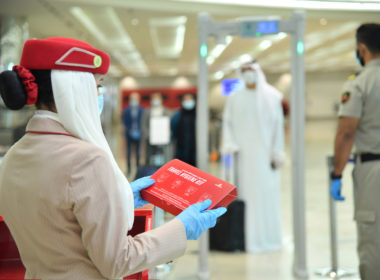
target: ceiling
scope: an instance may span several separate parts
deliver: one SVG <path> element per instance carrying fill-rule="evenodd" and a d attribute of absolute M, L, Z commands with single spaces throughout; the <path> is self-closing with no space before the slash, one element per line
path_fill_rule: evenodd
<path fill-rule="evenodd" d="M 249 16 L 261 16 L 278 15 L 285 19 L 290 17 L 293 9 L 284 7 L 276 9 L 275 1 L 249 1 L 239 0 L 233 1 L 169 0 L 21 0 L 0 0 L 0 14 L 6 15 L 25 16 L 29 25 L 30 38 L 43 38 L 55 36 L 65 36 L 81 39 L 111 54 L 111 75 L 117 77 L 129 75 L 138 77 L 155 76 L 194 76 L 197 72 L 198 47 L 197 16 L 199 12 L 208 12 L 217 22 Z M 307 11 L 305 46 L 306 71 L 357 71 L 354 56 L 355 43 L 354 38 L 355 30 L 360 23 L 371 21 L 380 22 L 380 1 L 369 0 L 365 1 L 337 1 L 339 5 L 335 10 L 327 9 L 331 1 L 297 0 L 282 0 L 281 4 L 287 1 L 295 3 L 306 2 L 320 2 L 320 8 L 316 7 Z M 227 38 L 227 46 L 218 45 L 210 38 L 209 53 L 210 79 L 219 80 L 238 66 L 240 59 L 248 55 L 257 59 L 265 71 L 271 73 L 284 73 L 289 71 L 290 63 L 290 39 L 285 33 L 252 39 Z M 374 5 L 363 11 L 351 10 L 349 4 L 366 4 Z"/>

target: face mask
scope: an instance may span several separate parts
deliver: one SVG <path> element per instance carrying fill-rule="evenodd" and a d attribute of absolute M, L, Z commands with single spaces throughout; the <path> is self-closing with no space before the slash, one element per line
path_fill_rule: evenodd
<path fill-rule="evenodd" d="M 356 49 L 356 60 L 358 64 L 359 65 L 363 67 L 365 65 L 363 57 L 361 57 L 358 49 Z"/>
<path fill-rule="evenodd" d="M 249 85 L 256 84 L 257 80 L 257 75 L 256 71 L 248 70 L 247 70 L 242 73 L 242 74 L 244 82 Z"/>
<path fill-rule="evenodd" d="M 192 110 L 195 106 L 195 101 L 193 100 L 186 100 L 182 102 L 182 107 L 187 110 Z"/>
<path fill-rule="evenodd" d="M 103 110 L 104 106 L 104 96 L 105 95 L 101 94 L 99 95 L 98 96 L 98 102 L 99 114 L 101 114 Z"/>
<path fill-rule="evenodd" d="M 139 101 L 135 100 L 131 100 L 130 102 L 130 106 L 135 108 L 136 107 L 139 105 Z"/>
<path fill-rule="evenodd" d="M 151 103 L 152 105 L 152 106 L 156 107 L 161 105 L 162 103 L 160 99 L 153 99 Z"/>

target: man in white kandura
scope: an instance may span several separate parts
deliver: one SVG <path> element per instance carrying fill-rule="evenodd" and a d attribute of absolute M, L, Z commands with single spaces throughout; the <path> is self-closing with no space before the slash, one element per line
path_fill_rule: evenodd
<path fill-rule="evenodd" d="M 283 112 L 281 104 L 282 94 L 273 87 L 267 83 L 265 76 L 258 63 L 254 61 L 242 65 L 239 72 L 245 84 L 244 88 L 236 92 L 228 98 L 224 111 L 223 122 L 223 152 L 229 154 L 234 154 L 238 172 L 237 177 L 238 195 L 245 203 L 245 247 L 247 252 L 256 253 L 277 250 L 282 247 L 282 233 L 280 203 L 280 173 L 279 169 L 285 161 L 284 146 Z"/>

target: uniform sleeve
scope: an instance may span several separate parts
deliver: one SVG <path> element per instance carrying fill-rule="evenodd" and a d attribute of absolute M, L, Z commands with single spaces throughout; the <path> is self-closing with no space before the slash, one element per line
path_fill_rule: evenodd
<path fill-rule="evenodd" d="M 233 131 L 233 116 L 234 118 L 232 107 L 231 97 L 230 96 L 227 100 L 224 110 L 223 115 L 223 121 L 222 125 L 223 129 L 223 141 L 222 150 L 223 152 L 228 154 L 229 153 L 235 152 L 239 150 L 239 147 L 235 139 Z"/>
<path fill-rule="evenodd" d="M 74 205 L 73 212 L 81 228 L 81 239 L 90 259 L 105 278 L 110 279 L 120 278 L 174 259 L 184 254 L 186 247 L 186 233 L 183 225 L 179 220 L 175 219 L 156 229 L 141 234 L 135 237 L 127 236 L 128 228 L 126 203 L 116 185 L 114 173 L 107 154 L 87 150 L 74 164 L 71 179 L 70 195 Z"/>
<path fill-rule="evenodd" d="M 349 80 L 344 84 L 340 102 L 339 113 L 338 112 L 339 117 L 348 117 L 361 118 L 362 114 L 364 99 L 363 91 L 360 89 L 359 84 L 356 79 L 354 80 Z"/>

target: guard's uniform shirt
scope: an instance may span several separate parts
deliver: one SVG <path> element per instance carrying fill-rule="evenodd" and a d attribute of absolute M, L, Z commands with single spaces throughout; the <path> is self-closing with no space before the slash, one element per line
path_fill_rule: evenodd
<path fill-rule="evenodd" d="M 353 171 L 354 191 L 354 217 L 357 225 L 358 237 L 358 244 L 357 248 L 360 262 L 359 271 L 362 280 L 376 280 L 380 279 L 380 183 L 380 160 L 363 161 L 361 157 L 357 157 Z M 367 153 L 376 154 L 380 154 L 380 59 L 372 61 L 366 65 L 362 73 L 356 77 L 347 81 L 344 86 L 339 113 L 339 117 L 352 117 L 360 119 L 355 135 L 356 154 L 363 154 Z"/>
<path fill-rule="evenodd" d="M 363 70 L 357 77 L 350 77 L 344 86 L 339 113 L 339 117 L 350 117 L 359 118 L 360 120 L 355 136 L 355 141 L 356 153 L 369 153 L 380 154 L 380 59 L 376 59 L 368 63 Z"/>

